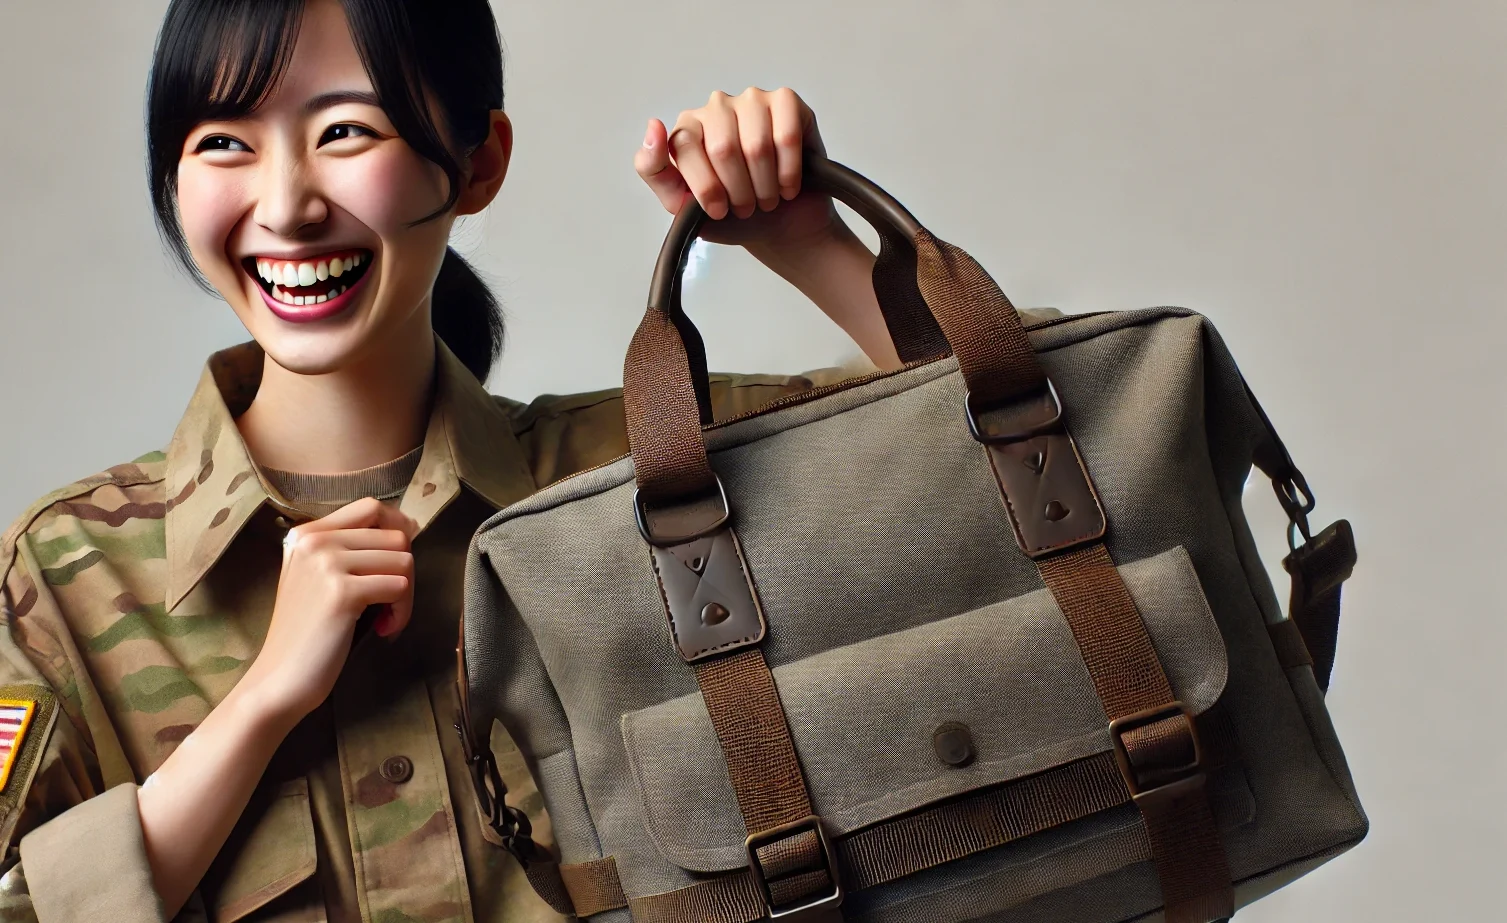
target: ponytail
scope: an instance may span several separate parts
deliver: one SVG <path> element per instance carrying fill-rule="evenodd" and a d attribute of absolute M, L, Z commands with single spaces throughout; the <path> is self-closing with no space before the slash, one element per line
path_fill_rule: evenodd
<path fill-rule="evenodd" d="M 453 248 L 448 248 L 434 285 L 431 303 L 432 323 L 435 333 L 480 382 L 485 383 L 494 364 L 501 353 L 504 340 L 504 324 L 501 307 L 494 295 L 465 259 Z"/>

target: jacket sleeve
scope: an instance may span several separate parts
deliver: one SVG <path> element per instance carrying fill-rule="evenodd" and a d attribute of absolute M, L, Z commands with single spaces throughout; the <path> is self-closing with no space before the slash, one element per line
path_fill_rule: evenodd
<path fill-rule="evenodd" d="M 7 543 L 0 594 L 4 624 L 0 628 L 0 767 L 0 901 L 0 923 L 111 920 L 127 923 L 165 923 L 164 913 L 153 886 L 138 811 L 136 791 L 116 741 L 45 578 L 35 566 L 24 532 L 15 544 Z M 101 762 L 97 742 L 107 742 L 114 757 Z M 106 778 L 119 782 L 107 790 Z"/>

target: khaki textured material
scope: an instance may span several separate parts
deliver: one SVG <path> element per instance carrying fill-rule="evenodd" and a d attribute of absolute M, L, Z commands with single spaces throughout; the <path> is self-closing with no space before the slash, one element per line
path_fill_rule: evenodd
<path fill-rule="evenodd" d="M 400 508 L 424 525 L 414 547 L 417 568 L 415 616 L 400 645 L 368 637 L 354 650 L 332 698 L 289 736 L 183 920 L 558 921 L 478 817 L 455 723 L 454 667 L 465 551 L 476 526 L 500 507 L 532 494 L 541 484 L 610 460 L 627 450 L 619 393 L 543 397 L 527 405 L 490 396 L 441 345 L 435 410 L 420 454 L 347 477 L 281 480 L 296 497 L 283 496 L 250 458 L 233 422 L 255 394 L 263 356 L 249 343 L 214 356 L 168 448 L 50 493 L 10 528 L 0 554 L 6 627 L 0 634 L 0 687 L 57 696 L 53 723 L 28 733 L 19 770 L 0 795 L 5 840 L 0 845 L 0 921 L 161 920 L 140 840 L 134 792 L 240 679 L 265 637 L 279 570 L 284 519 L 319 513 L 356 491 L 385 494 L 401 468 Z M 730 417 L 827 382 L 838 371 L 804 376 L 715 376 L 710 390 L 717 413 Z M 549 841 L 549 822 L 522 757 L 501 728 L 491 741 L 512 802 L 532 817 L 536 833 Z M 380 767 L 394 755 L 411 760 L 413 775 L 402 784 L 386 780 Z"/>
<path fill-rule="evenodd" d="M 1196 920 L 1248 902 L 1359 841 L 1368 829 L 1310 669 L 1281 665 L 1266 626 L 1283 618 L 1239 510 L 1257 449 L 1274 441 L 1217 334 L 1201 316 L 1175 308 L 1067 317 L 1030 324 L 1029 349 L 1060 395 L 1066 424 L 1108 522 L 1102 545 L 1027 557 L 1001 497 L 987 449 L 970 436 L 964 395 L 986 416 L 1042 379 L 1026 370 L 981 399 L 973 362 L 1016 362 L 986 331 L 967 347 L 969 370 L 947 357 L 793 400 L 685 439 L 685 425 L 701 420 L 694 347 L 671 359 L 679 403 L 673 414 L 629 424 L 635 456 L 580 474 L 500 512 L 477 533 L 467 577 L 465 644 L 474 736 L 501 719 L 538 773 L 566 864 L 612 857 L 630 907 L 603 912 L 597 920 L 748 920 L 761 901 L 745 867 L 743 794 L 694 672 L 676 649 L 649 550 L 634 520 L 634 489 L 662 485 L 653 502 L 700 501 L 705 487 L 690 477 L 698 450 L 726 489 L 741 550 L 768 625 L 762 644 L 814 810 L 842 858 L 864 836 L 958 798 L 959 804 L 1087 760 L 1104 769 L 1115 761 L 1109 719 L 1177 702 L 1201 723 L 1216 710 L 1239 746 L 1235 768 L 1184 776 L 1171 768 L 1192 754 L 1191 725 L 1171 711 L 1121 735 L 1131 771 L 1159 806 L 1131 806 L 1129 790 L 1097 801 L 1066 780 L 1048 786 L 1037 803 L 1077 806 L 1060 816 L 1000 825 L 990 809 L 936 815 L 866 888 L 850 884 L 842 913 L 878 923 L 1016 920 L 1115 923 L 1151 914 Z M 996 287 L 957 250 L 916 233 L 920 286 L 950 339 L 969 298 L 995 298 Z M 685 339 L 685 323 L 658 305 L 649 310 L 636 356 Z M 967 727 L 978 755 L 961 767 L 938 758 L 932 734 L 957 723 Z M 652 402 L 629 385 L 629 412 L 658 413 L 658 389 Z M 635 468 L 639 446 L 661 440 L 652 466 Z"/>

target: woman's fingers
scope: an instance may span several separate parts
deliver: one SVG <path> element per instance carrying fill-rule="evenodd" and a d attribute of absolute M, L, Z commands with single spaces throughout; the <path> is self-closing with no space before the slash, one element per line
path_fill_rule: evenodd
<path fill-rule="evenodd" d="M 340 557 L 340 564 L 351 576 L 349 585 L 353 593 L 360 594 L 368 592 L 385 594 L 378 597 L 360 596 L 352 601 L 363 606 L 380 605 L 382 610 L 372 628 L 380 637 L 391 637 L 401 632 L 411 618 L 413 596 L 414 558 L 409 552 L 364 549 L 344 552 Z M 386 595 L 387 585 L 365 582 L 368 577 L 401 577 L 402 584 L 393 583 L 392 589 L 397 591 L 395 595 Z"/>
<path fill-rule="evenodd" d="M 764 211 L 771 211 L 779 205 L 781 192 L 769 94 L 751 87 L 736 99 L 734 105 L 742 154 L 758 207 Z"/>
<path fill-rule="evenodd" d="M 731 97 L 719 91 L 713 93 L 707 105 L 701 110 L 702 145 L 726 196 L 731 213 L 739 218 L 747 218 L 755 212 L 757 202 L 741 135 L 740 117 Z M 756 124 L 756 120 L 750 116 L 750 124 Z"/>
<path fill-rule="evenodd" d="M 368 529 L 350 529 L 318 534 L 309 537 L 309 542 L 316 546 L 322 542 L 329 547 L 351 550 L 366 550 L 396 552 L 407 552 L 412 541 L 404 531 L 370 528 Z"/>
<path fill-rule="evenodd" d="M 393 574 L 369 574 L 371 575 L 350 576 L 347 587 L 349 602 L 358 607 L 358 612 L 368 606 L 383 604 L 391 604 L 396 612 L 400 600 L 408 594 L 411 584 L 409 577 Z"/>
<path fill-rule="evenodd" d="M 817 128 L 814 113 L 793 90 L 783 88 L 768 94 L 773 141 L 777 160 L 777 173 L 780 193 L 785 200 L 796 199 L 801 187 L 804 152 L 808 150 L 824 154 L 824 147 Z"/>
<path fill-rule="evenodd" d="M 697 113 L 683 113 L 669 134 L 668 143 L 674 162 L 685 184 L 709 217 L 715 221 L 727 216 L 729 210 L 726 192 L 704 148 L 702 124 Z"/>
<path fill-rule="evenodd" d="M 418 533 L 417 523 L 393 506 L 371 498 L 366 498 L 347 505 L 317 520 L 302 524 L 289 531 L 296 533 L 301 537 L 319 532 L 350 529 L 371 528 L 401 531 L 411 538 Z"/>
<path fill-rule="evenodd" d="M 671 161 L 668 139 L 668 132 L 663 122 L 658 119 L 650 119 L 643 143 L 635 158 L 635 169 L 669 213 L 677 214 L 684 203 L 689 190 L 680 172 Z"/>
<path fill-rule="evenodd" d="M 720 220 L 731 215 L 748 218 L 757 210 L 772 211 L 781 199 L 792 200 L 800 194 L 804 158 L 808 152 L 825 153 L 812 109 L 789 87 L 769 92 L 752 86 L 734 98 L 716 91 L 702 108 L 682 112 L 669 132 L 658 118 L 649 120 L 642 147 L 635 156 L 635 169 L 669 212 L 678 213 L 689 196 L 694 196 L 710 219 Z"/>
<path fill-rule="evenodd" d="M 413 570 L 413 557 L 411 553 L 403 551 L 361 549 L 340 552 L 335 560 L 343 571 L 354 576 L 384 575 L 383 574 L 411 577 Z"/>

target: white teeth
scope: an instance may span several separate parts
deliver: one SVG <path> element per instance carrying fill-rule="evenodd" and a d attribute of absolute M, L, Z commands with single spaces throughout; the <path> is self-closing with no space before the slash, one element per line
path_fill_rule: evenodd
<path fill-rule="evenodd" d="M 328 300 L 328 296 L 324 295 L 321 295 L 314 298 L 313 303 L 318 304 L 324 303 Z"/>
<path fill-rule="evenodd" d="M 328 272 L 330 277 L 339 277 L 345 272 L 345 266 L 340 257 L 330 260 Z"/>
<path fill-rule="evenodd" d="M 300 263 L 297 270 L 298 276 L 298 284 L 301 286 L 312 286 L 317 280 L 317 275 L 315 265 L 308 263 Z"/>
<path fill-rule="evenodd" d="M 329 278 L 329 263 L 321 261 L 317 265 L 315 272 L 317 280 L 324 281 Z"/>
<path fill-rule="evenodd" d="M 285 291 L 280 286 L 274 285 L 272 293 L 273 297 L 278 301 L 290 304 L 292 303 L 292 297 Z"/>
<path fill-rule="evenodd" d="M 274 267 L 274 276 L 279 277 L 283 285 L 291 287 L 299 285 L 299 276 L 296 265 L 290 263 L 282 264 L 280 273 Z"/>

